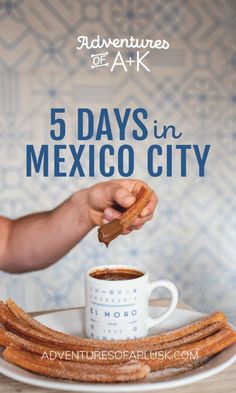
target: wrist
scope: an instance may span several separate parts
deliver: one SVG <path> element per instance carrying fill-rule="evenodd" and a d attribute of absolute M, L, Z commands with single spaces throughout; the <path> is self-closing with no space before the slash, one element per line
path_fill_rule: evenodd
<path fill-rule="evenodd" d="M 96 225 L 93 221 L 93 220 L 89 203 L 89 188 L 85 189 L 83 189 L 74 193 L 72 196 L 73 201 L 74 199 L 75 204 L 76 212 L 74 213 L 78 215 L 78 212 L 81 212 L 80 219 L 81 221 L 82 219 L 83 224 L 87 226 L 89 230 L 93 229 Z"/>

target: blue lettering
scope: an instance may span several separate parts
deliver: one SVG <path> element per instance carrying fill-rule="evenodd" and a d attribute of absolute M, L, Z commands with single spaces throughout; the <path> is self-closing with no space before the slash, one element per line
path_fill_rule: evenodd
<path fill-rule="evenodd" d="M 84 109 L 78 109 L 78 140 L 88 140 L 92 138 L 93 137 L 94 123 L 93 114 L 91 110 L 87 108 L 82 108 Z M 84 129 L 84 114 L 87 114 L 87 134 L 85 134 Z"/>
<path fill-rule="evenodd" d="M 108 111 L 106 108 L 102 108 L 100 113 L 97 131 L 96 140 L 101 140 L 102 136 L 105 134 L 108 140 L 113 140 L 111 126 L 109 118 Z M 104 125 L 104 129 L 103 127 Z"/>
<path fill-rule="evenodd" d="M 187 150 L 190 149 L 191 149 L 191 145 L 176 145 L 176 149 L 179 149 L 181 152 L 181 177 L 186 177 L 187 173 Z"/>
<path fill-rule="evenodd" d="M 110 166 L 108 171 L 106 171 L 106 159 L 105 161 L 106 151 L 110 152 L 108 153 L 113 156 L 114 154 L 114 147 L 110 145 L 103 145 L 100 150 L 100 171 L 103 176 L 107 177 L 111 177 L 114 173 L 114 166 Z"/>
<path fill-rule="evenodd" d="M 198 145 L 193 145 L 193 146 L 198 163 L 199 167 L 199 175 L 200 177 L 204 177 L 205 175 L 205 165 L 208 154 L 210 149 L 210 145 L 205 145 L 205 147 L 201 158 L 200 150 Z"/>
<path fill-rule="evenodd" d="M 172 175 L 172 145 L 167 145 L 167 177 L 171 177 Z"/>
<path fill-rule="evenodd" d="M 60 163 L 64 163 L 65 161 L 65 157 L 61 157 L 60 155 L 60 151 L 66 149 L 66 145 L 55 145 L 54 148 L 54 176 L 57 177 L 64 177 L 66 176 L 66 172 L 61 172 L 60 169 Z"/>
<path fill-rule="evenodd" d="M 85 146 L 84 145 L 80 145 L 78 150 L 77 152 L 74 145 L 69 145 L 74 161 L 74 162 L 69 175 L 70 177 L 74 176 L 76 170 L 78 171 L 80 176 L 83 177 L 85 176 L 84 172 L 80 163 L 81 156 Z"/>
<path fill-rule="evenodd" d="M 132 146 L 128 145 L 123 145 L 119 148 L 118 155 L 118 170 L 120 175 L 124 177 L 128 177 L 131 176 L 134 170 L 134 152 Z M 126 151 L 128 153 L 128 157 L 126 161 L 124 158 L 124 155 Z M 127 169 L 125 172 L 124 165 L 126 162 L 127 164 Z"/>
<path fill-rule="evenodd" d="M 148 171 L 151 176 L 156 177 L 160 176 L 162 173 L 162 166 L 157 166 L 155 171 L 154 169 L 154 159 L 153 155 L 155 151 L 157 154 L 158 155 L 162 155 L 162 147 L 159 145 L 151 145 L 148 150 Z"/>
<path fill-rule="evenodd" d="M 145 109 L 141 108 L 138 108 L 134 110 L 133 114 L 133 118 L 135 122 L 139 127 L 142 132 L 140 135 L 139 135 L 137 130 L 133 130 L 133 138 L 137 140 L 142 140 L 146 139 L 148 135 L 148 131 L 144 123 L 140 120 L 139 115 L 141 112 L 143 119 L 147 119 L 148 115 L 147 111 Z"/>
<path fill-rule="evenodd" d="M 33 145 L 26 145 L 26 176 L 29 177 L 32 175 L 32 164 L 33 162 L 34 172 L 39 173 L 41 169 L 42 164 L 43 166 L 43 176 L 47 177 L 48 175 L 48 145 L 42 145 L 39 152 L 38 159 L 37 158 L 34 147 Z"/>
<path fill-rule="evenodd" d="M 114 111 L 115 115 L 119 128 L 120 140 L 125 140 L 125 131 L 129 116 L 131 110 L 130 108 L 126 108 L 125 113 L 122 121 L 121 117 L 120 112 L 118 108 L 115 108 Z"/>

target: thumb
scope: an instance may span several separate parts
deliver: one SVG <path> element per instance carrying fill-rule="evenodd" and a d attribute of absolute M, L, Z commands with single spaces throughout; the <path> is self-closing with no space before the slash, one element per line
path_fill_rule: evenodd
<path fill-rule="evenodd" d="M 127 208 L 131 206 L 136 200 L 135 196 L 127 189 L 125 187 L 117 186 L 115 186 L 113 191 L 112 196 L 113 201 L 122 207 Z"/>

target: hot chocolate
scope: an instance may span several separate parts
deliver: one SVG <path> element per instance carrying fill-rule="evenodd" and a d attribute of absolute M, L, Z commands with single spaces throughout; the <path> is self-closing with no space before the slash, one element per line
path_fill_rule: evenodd
<path fill-rule="evenodd" d="M 143 273 L 137 270 L 131 269 L 123 269 L 125 268 L 119 269 L 113 269 L 105 268 L 107 269 L 97 270 L 93 272 L 89 274 L 91 275 L 90 276 L 97 279 L 111 281 L 125 280 L 129 280 L 137 278 L 143 276 Z"/>

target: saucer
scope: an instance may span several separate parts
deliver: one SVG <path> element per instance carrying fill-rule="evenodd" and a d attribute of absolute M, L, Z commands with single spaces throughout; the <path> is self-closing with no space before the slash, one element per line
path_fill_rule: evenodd
<path fill-rule="evenodd" d="M 211 376 L 220 372 L 232 364 L 236 361 L 236 344 L 231 346 L 215 356 L 204 365 L 193 370 L 173 369 L 160 371 L 151 373 L 145 380 L 137 382 L 121 383 L 114 384 L 74 382 L 72 381 L 61 381 L 40 376 L 24 370 L 5 361 L 0 356 L 0 372 L 8 377 L 21 382 L 36 386 L 66 391 L 89 392 L 142 392 L 154 390 L 161 390 L 181 386 L 195 382 Z M 73 335 L 84 336 L 84 308 L 54 312 L 36 317 L 37 320 L 53 329 Z M 166 321 L 163 322 L 157 327 L 150 330 L 150 335 L 178 328 L 182 326 L 193 322 L 205 316 L 205 314 L 190 310 L 185 310 L 177 308 Z M 166 309 L 163 307 L 150 307 L 150 313 L 152 317 L 157 317 Z"/>

